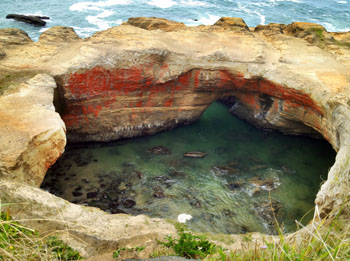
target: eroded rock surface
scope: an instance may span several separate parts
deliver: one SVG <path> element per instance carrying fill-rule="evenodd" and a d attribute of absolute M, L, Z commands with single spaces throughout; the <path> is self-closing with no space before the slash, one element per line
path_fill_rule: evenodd
<path fill-rule="evenodd" d="M 8 92 L 4 95 L 0 97 L 0 142 L 1 146 L 0 155 L 0 179 L 7 179 L 29 184 L 36 186 L 40 186 L 48 168 L 58 159 L 63 152 L 66 143 L 65 130 L 65 126 L 59 115 L 55 111 L 53 104 L 53 95 L 56 84 L 53 78 L 47 75 L 39 74 L 26 82 L 22 83 L 14 90 Z"/>
<path fill-rule="evenodd" d="M 54 232 L 59 234 L 68 241 L 71 246 L 79 250 L 82 255 L 86 257 L 95 255 L 125 247 L 147 246 L 152 249 L 151 245 L 156 239 L 163 240 L 167 235 L 177 233 L 174 226 L 161 219 L 150 218 L 143 215 L 135 216 L 131 216 L 123 214 L 112 215 L 95 208 L 88 207 L 72 204 L 66 201 L 40 189 L 25 185 L 19 187 L 17 183 L 2 181 L 0 184 L 0 197 L 3 202 L 11 202 L 11 215 L 15 216 L 17 219 L 26 220 L 26 224 L 35 228 L 44 235 Z"/>

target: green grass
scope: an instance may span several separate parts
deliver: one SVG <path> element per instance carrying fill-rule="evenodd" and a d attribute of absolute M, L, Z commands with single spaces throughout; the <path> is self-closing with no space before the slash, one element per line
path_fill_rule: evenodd
<path fill-rule="evenodd" d="M 27 260 L 31 261 L 32 260 L 77 260 L 82 259 L 79 253 L 67 245 L 62 241 L 55 237 L 51 237 L 43 238 L 35 231 L 22 225 L 16 221 L 12 220 L 8 212 L 1 211 L 1 204 L 0 206 L 0 260 L 14 260 L 18 261 Z"/>
<path fill-rule="evenodd" d="M 111 256 L 115 259 L 119 257 L 122 252 L 137 252 L 137 253 L 142 251 L 147 247 L 143 246 L 138 246 L 134 248 L 122 248 L 118 249 L 112 253 L 114 254 Z"/>
<path fill-rule="evenodd" d="M 170 253 L 187 258 L 200 258 L 201 260 L 212 261 L 220 260 L 225 261 L 231 260 L 244 261 L 256 260 L 265 261 L 298 261 L 321 260 L 350 260 L 350 223 L 348 218 L 345 219 L 338 215 L 331 220 L 324 221 L 317 225 L 304 227 L 300 223 L 298 224 L 303 230 L 298 238 L 284 234 L 281 231 L 278 224 L 276 223 L 277 230 L 279 231 L 278 240 L 272 241 L 265 241 L 263 246 L 259 245 L 252 240 L 245 241 L 242 237 L 241 249 L 229 251 L 209 241 L 203 236 L 197 236 L 188 231 L 185 231 L 186 227 L 178 228 L 178 240 L 170 236 L 165 238 L 166 242 L 159 242 L 161 246 L 168 248 Z M 158 253 L 154 253 L 152 257 L 163 255 L 168 252 L 163 250 Z"/>
<path fill-rule="evenodd" d="M 205 236 L 198 236 L 191 233 L 192 232 L 185 231 L 186 227 L 184 226 L 178 226 L 178 239 L 172 237 L 171 235 L 165 238 L 166 241 L 162 242 L 158 242 L 162 245 L 168 248 L 170 248 L 174 251 L 176 255 L 188 258 L 199 258 L 203 259 L 204 258 L 211 254 L 213 254 L 217 251 L 219 247 L 212 243 L 208 241 Z"/>

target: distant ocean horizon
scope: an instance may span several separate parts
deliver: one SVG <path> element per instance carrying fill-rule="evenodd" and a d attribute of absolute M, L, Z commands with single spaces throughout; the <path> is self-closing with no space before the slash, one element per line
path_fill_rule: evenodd
<path fill-rule="evenodd" d="M 226 16 L 243 18 L 249 26 L 255 26 L 259 24 L 280 23 L 287 24 L 297 21 L 311 22 L 321 24 L 329 31 L 350 31 L 350 0 L 225 0 L 221 1 L 213 0 L 119 0 L 93 0 L 89 1 L 69 0 L 38 0 L 34 1 L 18 0 L 0 0 L 0 28 L 16 27 L 26 31 L 33 40 L 37 40 L 41 33 L 51 27 L 59 25 L 73 27 L 80 37 L 87 37 L 98 31 L 119 25 L 131 17 L 145 16 L 149 17 L 154 16 L 182 22 L 189 26 L 194 26 L 202 24 L 207 25 L 213 24 L 221 17 Z M 5 18 L 8 13 L 43 15 L 51 17 L 45 27 L 36 27 Z"/>

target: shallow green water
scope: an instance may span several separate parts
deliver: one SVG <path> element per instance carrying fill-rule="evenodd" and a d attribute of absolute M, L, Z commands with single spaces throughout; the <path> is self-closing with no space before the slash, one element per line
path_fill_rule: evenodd
<path fill-rule="evenodd" d="M 274 233 L 272 206 L 279 222 L 284 223 L 286 232 L 296 229 L 294 220 L 299 220 L 305 213 L 313 208 L 315 196 L 322 180 L 326 179 L 328 170 L 334 161 L 335 153 L 329 144 L 324 141 L 316 140 L 303 137 L 287 136 L 277 133 L 265 133 L 231 115 L 224 104 L 214 103 L 205 112 L 199 121 L 191 125 L 152 136 L 110 143 L 79 144 L 69 146 L 63 156 L 49 171 L 42 186 L 53 193 L 73 202 L 98 207 L 112 213 L 146 214 L 153 217 L 176 219 L 179 214 L 184 213 L 192 215 L 193 219 L 186 224 L 194 231 L 224 233 L 244 233 L 250 231 L 260 231 L 266 233 Z M 148 150 L 155 146 L 163 146 L 171 150 L 171 154 L 155 155 Z M 184 158 L 183 153 L 197 150 L 209 154 L 203 158 Z"/>

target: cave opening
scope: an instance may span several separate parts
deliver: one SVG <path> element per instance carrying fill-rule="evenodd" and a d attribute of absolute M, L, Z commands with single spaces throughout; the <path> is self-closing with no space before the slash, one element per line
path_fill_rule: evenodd
<path fill-rule="evenodd" d="M 224 233 L 243 233 L 257 231 L 275 235 L 275 216 L 287 233 L 296 230 L 295 221 L 304 217 L 302 222 L 307 223 L 312 217 L 315 196 L 322 181 L 327 179 L 327 173 L 335 158 L 335 153 L 330 145 L 324 140 L 300 136 L 293 136 L 261 130 L 234 116 L 228 111 L 236 106 L 238 113 L 243 108 L 233 96 L 212 104 L 195 123 L 154 135 L 103 143 L 74 143 L 67 146 L 66 151 L 53 167 L 48 172 L 41 188 L 74 203 L 97 207 L 112 214 L 125 213 L 134 215 L 145 214 L 149 216 L 176 220 L 178 215 L 184 213 L 189 214 L 193 217 L 187 224 L 190 229 L 201 232 Z M 264 95 L 261 105 L 267 111 L 272 105 L 272 101 Z M 196 158 L 183 155 L 194 151 L 204 153 Z"/>

